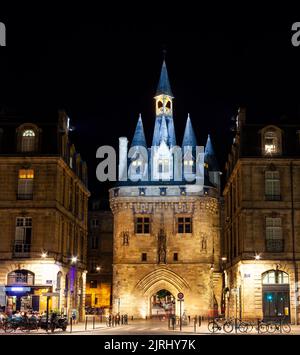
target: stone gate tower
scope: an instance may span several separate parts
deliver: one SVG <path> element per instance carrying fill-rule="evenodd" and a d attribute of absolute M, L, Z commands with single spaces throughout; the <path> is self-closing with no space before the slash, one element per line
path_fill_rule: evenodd
<path fill-rule="evenodd" d="M 197 143 L 190 117 L 188 116 L 181 146 L 182 154 L 179 165 L 175 151 L 177 146 L 173 119 L 173 98 L 165 62 L 163 62 L 160 79 L 155 97 L 155 109 L 156 115 L 152 146 L 148 148 L 145 137 L 141 116 L 139 117 L 133 139 L 129 148 L 127 138 L 123 137 L 119 139 L 119 181 L 116 187 L 110 190 L 110 205 L 114 215 L 113 300 L 113 311 L 140 318 L 154 316 L 156 311 L 155 295 L 163 290 L 172 295 L 173 307 L 166 309 L 166 304 L 159 304 L 163 311 L 179 314 L 177 295 L 181 291 L 184 295 L 183 310 L 190 315 L 198 314 L 207 315 L 220 307 L 222 290 L 220 267 L 220 173 L 210 138 L 208 137 L 205 149 L 197 148 Z M 189 177 L 195 176 L 198 167 L 199 173 L 193 182 Z"/>

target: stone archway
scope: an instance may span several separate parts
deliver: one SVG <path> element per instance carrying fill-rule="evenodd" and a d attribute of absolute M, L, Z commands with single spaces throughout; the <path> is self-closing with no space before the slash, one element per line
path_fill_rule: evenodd
<path fill-rule="evenodd" d="M 166 290 L 170 292 L 174 296 L 175 300 L 175 310 L 177 315 L 179 311 L 179 305 L 177 299 L 177 295 L 180 291 L 184 293 L 190 289 L 188 283 L 180 276 L 174 272 L 164 267 L 165 268 L 160 268 L 151 272 L 141 279 L 136 286 L 136 289 L 140 291 L 143 297 L 147 304 L 147 308 L 146 312 L 149 317 L 151 314 L 151 299 L 153 295 L 162 290 Z"/>

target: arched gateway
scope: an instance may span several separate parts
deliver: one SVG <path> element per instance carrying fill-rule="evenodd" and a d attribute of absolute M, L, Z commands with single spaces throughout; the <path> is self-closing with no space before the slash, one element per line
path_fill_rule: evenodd
<path fill-rule="evenodd" d="M 190 289 L 188 284 L 182 277 L 165 267 L 160 268 L 160 269 L 152 271 L 140 280 L 136 286 L 136 291 L 141 293 L 146 304 L 145 311 L 147 316 L 151 317 L 155 316 L 163 316 L 171 313 L 174 314 L 178 314 L 179 310 L 177 298 L 177 294 L 180 292 L 185 292 Z"/>

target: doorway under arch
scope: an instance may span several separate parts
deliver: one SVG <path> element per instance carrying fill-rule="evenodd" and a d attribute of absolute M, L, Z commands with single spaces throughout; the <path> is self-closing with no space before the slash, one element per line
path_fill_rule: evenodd
<path fill-rule="evenodd" d="M 263 308 L 263 315 L 264 319 L 269 320 L 280 317 L 284 317 L 290 322 L 290 296 L 289 275 L 283 271 L 277 269 L 275 270 L 270 270 L 262 274 L 262 286 Z"/>
<path fill-rule="evenodd" d="M 176 308 L 176 301 L 174 295 L 169 291 L 165 289 L 161 289 L 155 293 L 150 297 L 150 317 L 153 318 L 167 318 L 170 316 L 175 314 Z"/>

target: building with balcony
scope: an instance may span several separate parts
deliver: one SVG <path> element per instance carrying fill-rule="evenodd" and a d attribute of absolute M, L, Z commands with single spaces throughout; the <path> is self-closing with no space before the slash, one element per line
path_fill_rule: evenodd
<path fill-rule="evenodd" d="M 88 192 L 87 185 L 87 167 L 69 138 L 70 120 L 64 111 L 52 114 L 39 113 L 29 114 L 16 114 L 2 113 L 0 119 L 0 260 L 0 305 L 8 311 L 25 310 L 44 311 L 46 306 L 46 293 L 51 293 L 51 308 L 67 313 L 76 312 L 78 316 L 82 316 L 84 311 L 86 266 Z"/>
<path fill-rule="evenodd" d="M 300 125 L 284 122 L 277 124 L 253 124 L 247 123 L 245 109 L 240 109 L 236 121 L 236 133 L 226 166 L 226 184 L 224 190 L 225 207 L 224 220 L 223 256 L 225 266 L 223 295 L 226 306 L 227 315 L 243 318 L 258 318 L 271 319 L 284 316 L 294 322 L 298 322 L 299 312 L 299 291 L 300 241 Z"/>

